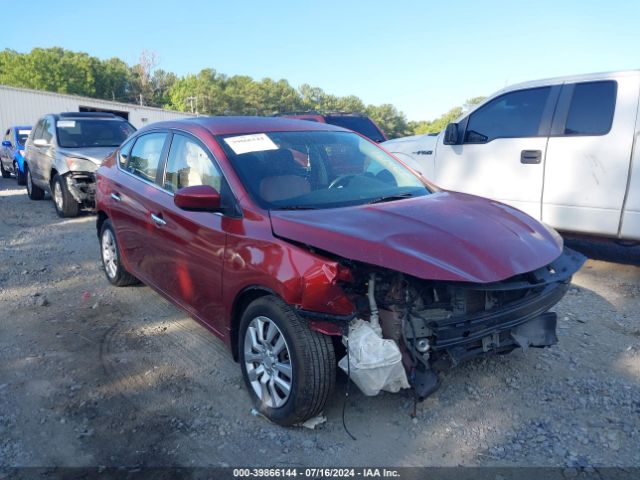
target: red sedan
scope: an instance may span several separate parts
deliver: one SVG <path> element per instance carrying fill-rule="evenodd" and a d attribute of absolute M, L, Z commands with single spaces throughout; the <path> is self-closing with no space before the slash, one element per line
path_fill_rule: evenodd
<path fill-rule="evenodd" d="M 97 227 L 105 273 L 111 284 L 122 286 L 141 281 L 171 300 L 225 341 L 240 364 L 247 387 L 261 413 L 283 426 L 299 423 L 321 413 L 334 385 L 338 364 L 366 395 L 412 387 L 422 399 L 437 389 L 443 371 L 469 358 L 521 348 L 548 346 L 556 342 L 556 316 L 547 311 L 562 298 L 573 274 L 585 260 L 580 255 L 563 248 L 562 239 L 552 230 L 511 207 L 485 199 L 438 189 L 368 139 L 348 130 L 326 124 L 280 118 L 220 117 L 157 123 L 139 130 L 108 158 L 97 172 Z"/>

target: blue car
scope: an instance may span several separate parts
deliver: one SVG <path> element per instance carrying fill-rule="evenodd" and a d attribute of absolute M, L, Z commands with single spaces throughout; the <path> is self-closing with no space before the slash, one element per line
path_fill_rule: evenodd
<path fill-rule="evenodd" d="M 3 178 L 8 178 L 14 173 L 19 185 L 24 185 L 26 181 L 24 166 L 24 146 L 32 128 L 31 126 L 12 126 L 6 130 L 0 149 L 0 170 Z"/>

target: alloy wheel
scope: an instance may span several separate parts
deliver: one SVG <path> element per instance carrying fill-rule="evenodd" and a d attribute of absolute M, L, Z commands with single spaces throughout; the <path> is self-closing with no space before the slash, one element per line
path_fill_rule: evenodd
<path fill-rule="evenodd" d="M 272 320 L 264 316 L 258 316 L 251 321 L 246 331 L 244 341 L 244 359 L 246 371 L 251 385 L 255 393 L 263 404 L 271 408 L 280 408 L 286 403 L 291 393 L 293 380 L 290 352 L 282 332 Z"/>
<path fill-rule="evenodd" d="M 117 271 L 117 250 L 114 236 L 110 229 L 105 229 L 102 236 L 101 246 L 103 263 L 108 277 L 112 279 L 116 277 Z"/>

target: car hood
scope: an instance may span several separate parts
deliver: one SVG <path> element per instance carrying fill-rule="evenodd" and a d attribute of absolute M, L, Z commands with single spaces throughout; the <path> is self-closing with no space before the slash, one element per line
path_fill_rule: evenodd
<path fill-rule="evenodd" d="M 91 161 L 93 163 L 99 166 L 105 158 L 113 152 L 118 147 L 88 147 L 86 148 L 60 148 L 59 153 L 68 157 L 74 157 Z"/>
<path fill-rule="evenodd" d="M 424 279 L 486 283 L 498 281 L 545 266 L 561 255 L 563 241 L 557 233 L 518 210 L 497 202 L 465 194 L 442 191 L 425 196 L 385 203 L 342 208 L 297 211 L 275 210 L 270 212 L 272 228 L 275 235 L 284 239 L 308 245 L 345 258 L 386 268 Z"/>

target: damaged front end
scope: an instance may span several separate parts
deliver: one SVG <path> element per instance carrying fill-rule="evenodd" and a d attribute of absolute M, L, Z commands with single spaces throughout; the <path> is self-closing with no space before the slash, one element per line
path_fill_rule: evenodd
<path fill-rule="evenodd" d="M 525 349 L 546 347 L 557 343 L 556 330 L 556 314 L 548 311 L 563 297 L 569 286 L 572 275 L 584 264 L 585 258 L 580 254 L 566 248 L 558 258 L 544 267 L 497 282 L 487 283 L 474 283 L 425 280 L 401 273 L 362 264 L 350 264 L 353 280 L 343 287 L 356 306 L 355 320 L 351 321 L 343 339 L 349 354 L 338 363 L 366 395 L 375 395 L 381 390 L 396 392 L 401 388 L 414 387 L 418 399 L 422 400 L 435 391 L 440 383 L 439 373 L 478 356 L 494 353 L 506 353 L 518 347 Z"/>
<path fill-rule="evenodd" d="M 64 175 L 63 177 L 66 182 L 68 190 L 76 202 L 82 205 L 83 208 L 91 209 L 95 209 L 96 182 L 94 173 L 86 172 L 77 172 L 73 171 Z"/>

